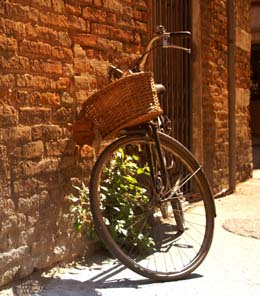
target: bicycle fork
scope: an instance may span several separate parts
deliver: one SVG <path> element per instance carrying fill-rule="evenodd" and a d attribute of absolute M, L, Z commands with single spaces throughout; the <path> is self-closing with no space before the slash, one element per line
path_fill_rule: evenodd
<path fill-rule="evenodd" d="M 154 180 L 154 185 L 156 189 L 157 194 L 161 194 L 163 189 L 164 191 L 168 188 L 169 182 L 167 175 L 166 160 L 164 156 L 163 155 L 159 137 L 158 133 L 158 129 L 156 125 L 155 124 L 151 124 L 150 126 L 153 139 L 154 139 L 156 149 L 153 152 L 150 145 L 147 145 L 148 151 L 148 156 L 152 179 Z M 158 164 L 156 162 L 156 153 L 159 159 L 159 169 L 157 169 Z M 154 170 L 156 169 L 157 171 Z M 159 171 L 159 176 L 158 174 Z"/>

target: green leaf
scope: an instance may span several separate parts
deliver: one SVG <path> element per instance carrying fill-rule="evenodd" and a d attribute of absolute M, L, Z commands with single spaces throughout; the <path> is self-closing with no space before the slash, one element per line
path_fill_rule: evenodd
<path fill-rule="evenodd" d="M 82 190 L 79 186 L 73 185 L 72 187 L 77 190 L 80 191 Z"/>
<path fill-rule="evenodd" d="M 137 161 L 139 160 L 139 157 L 137 155 L 133 155 L 133 159 Z"/>
<path fill-rule="evenodd" d="M 70 196 L 69 198 L 72 202 L 76 202 L 75 203 L 79 201 L 79 198 L 74 196 Z"/>
<path fill-rule="evenodd" d="M 78 208 L 75 206 L 71 205 L 69 209 L 72 213 L 75 213 L 76 212 Z"/>
<path fill-rule="evenodd" d="M 137 181 L 134 177 L 130 176 L 124 176 L 123 178 L 132 183 L 132 184 L 136 184 L 137 182 Z"/>
<path fill-rule="evenodd" d="M 112 208 L 118 212 L 120 212 L 120 208 L 118 207 L 114 207 Z"/>
<path fill-rule="evenodd" d="M 100 186 L 100 189 L 107 192 L 110 190 L 108 188 L 104 186 Z"/>
<path fill-rule="evenodd" d="M 76 230 L 80 230 L 82 227 L 82 223 L 77 220 L 76 220 L 74 224 L 74 225 L 76 229 Z"/>

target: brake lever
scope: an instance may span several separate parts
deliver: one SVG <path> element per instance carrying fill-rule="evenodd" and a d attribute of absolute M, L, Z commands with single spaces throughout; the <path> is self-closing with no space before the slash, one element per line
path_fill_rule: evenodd
<path fill-rule="evenodd" d="M 191 49 L 189 48 L 187 48 L 180 46 L 169 44 L 171 45 L 167 44 L 162 46 L 164 47 L 162 48 L 172 48 L 182 50 L 188 53 L 189 55 L 191 53 Z"/>
<path fill-rule="evenodd" d="M 166 48 L 172 48 L 181 50 L 185 51 L 190 54 L 191 53 L 191 49 L 185 47 L 172 44 L 169 44 L 168 39 L 169 41 L 169 39 L 173 33 L 164 33 L 163 40 L 163 46 L 161 47 Z M 186 33 L 186 31 L 184 32 L 179 32 L 179 33 L 183 34 L 181 33 Z"/>

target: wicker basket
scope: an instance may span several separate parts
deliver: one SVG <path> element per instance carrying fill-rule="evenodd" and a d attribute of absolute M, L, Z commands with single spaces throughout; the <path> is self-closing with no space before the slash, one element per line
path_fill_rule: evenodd
<path fill-rule="evenodd" d="M 124 128 L 133 126 L 150 120 L 162 113 L 155 87 L 153 77 L 151 72 L 140 73 L 136 73 L 122 78 L 110 84 L 101 90 L 95 93 L 84 102 L 82 109 L 80 113 L 82 119 L 82 115 L 89 120 L 91 119 L 101 135 L 103 139 L 111 136 L 111 135 Z"/>

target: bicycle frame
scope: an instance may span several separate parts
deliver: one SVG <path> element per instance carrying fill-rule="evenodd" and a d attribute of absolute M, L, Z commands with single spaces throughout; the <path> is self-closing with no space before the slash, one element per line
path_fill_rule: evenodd
<path fill-rule="evenodd" d="M 147 122 L 121 130 L 119 138 L 111 142 L 100 154 L 93 168 L 90 180 L 90 205 L 95 227 L 104 244 L 114 257 L 127 267 L 143 276 L 156 280 L 171 280 L 183 278 L 195 270 L 205 258 L 209 250 L 213 237 L 215 210 L 214 199 L 206 176 L 202 168 L 188 149 L 183 146 L 180 142 L 170 136 L 167 122 L 161 115 Z M 157 34 L 149 43 L 143 55 L 135 62 L 132 72 L 140 72 L 144 67 L 149 54 L 155 47 L 151 46 L 156 40 L 162 39 L 160 46 L 180 49 L 189 52 L 189 49 L 169 44 L 168 39 L 173 36 L 186 37 L 190 36 L 189 32 L 182 32 L 166 33 L 163 27 L 159 27 Z M 114 77 L 120 78 L 124 73 L 118 69 L 110 67 Z M 158 94 L 163 87 L 156 87 Z"/>
<path fill-rule="evenodd" d="M 165 28 L 161 25 L 156 28 L 156 35 L 150 40 L 145 49 L 143 54 L 135 63 L 130 71 L 131 72 L 139 72 L 143 71 L 148 57 L 151 51 L 154 49 L 153 45 L 157 40 L 162 40 L 162 45 L 159 45 L 163 48 L 171 48 L 185 51 L 185 52 L 189 53 L 192 51 L 188 48 L 169 43 L 169 39 L 174 37 L 179 38 L 185 38 L 190 37 L 191 33 L 188 31 L 170 32 L 166 32 Z M 164 188 L 167 189 L 169 182 L 167 175 L 166 162 L 163 155 L 158 134 L 159 126 L 159 121 L 157 118 L 157 124 L 155 121 L 143 124 L 140 128 L 132 128 L 125 131 L 127 134 L 131 134 L 136 133 L 146 135 L 147 133 L 154 139 L 156 148 L 160 163 L 160 167 L 162 176 L 161 176 Z M 118 79 L 123 76 L 123 71 L 111 65 L 108 73 Z M 152 162 L 152 152 L 150 151 L 148 156 L 149 160 L 149 165 L 151 170 L 151 174 L 153 174 L 153 179 L 155 179 Z M 160 125 L 160 129 L 164 130 L 168 127 L 164 126 L 163 121 Z M 149 149 L 146 150 L 149 151 Z"/>
<path fill-rule="evenodd" d="M 161 176 L 163 184 L 163 188 L 167 190 L 169 183 L 169 181 L 167 177 L 167 172 L 165 160 L 163 156 L 158 133 L 158 123 L 154 122 L 150 122 L 148 123 L 142 124 L 141 126 L 133 128 L 128 129 L 121 131 L 122 135 L 127 136 L 125 135 L 142 134 L 145 138 L 147 134 L 148 135 L 149 135 L 154 139 L 156 148 L 156 152 L 158 155 L 160 163 L 160 171 L 162 175 Z M 152 177 L 155 183 L 155 174 L 153 170 L 152 156 L 152 152 L 149 146 L 150 145 L 147 145 L 148 157 L 148 161 L 151 172 Z"/>

